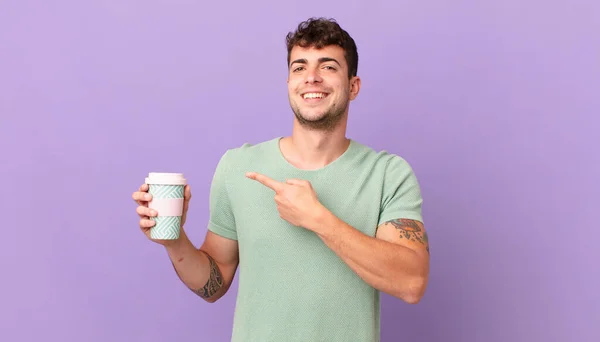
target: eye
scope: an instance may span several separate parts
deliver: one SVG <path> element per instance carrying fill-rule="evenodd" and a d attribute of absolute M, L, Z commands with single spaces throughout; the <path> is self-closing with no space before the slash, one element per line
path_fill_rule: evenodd
<path fill-rule="evenodd" d="M 293 72 L 297 72 L 301 70 L 302 69 L 304 68 L 302 66 L 298 66 L 300 67 L 297 67 L 293 69 Z"/>
<path fill-rule="evenodd" d="M 335 71 L 336 69 L 335 67 L 330 65 L 327 65 L 323 67 L 328 70 Z"/>

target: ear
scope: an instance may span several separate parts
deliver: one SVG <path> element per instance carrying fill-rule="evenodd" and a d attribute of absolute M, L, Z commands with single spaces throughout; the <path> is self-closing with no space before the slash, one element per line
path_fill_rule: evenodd
<path fill-rule="evenodd" d="M 361 81 L 360 77 L 356 76 L 354 76 L 350 81 L 350 100 L 354 100 L 358 95 L 361 87 Z"/>

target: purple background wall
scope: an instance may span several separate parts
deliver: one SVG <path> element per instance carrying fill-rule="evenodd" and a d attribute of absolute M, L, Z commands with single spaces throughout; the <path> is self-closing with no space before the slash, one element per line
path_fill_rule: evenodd
<path fill-rule="evenodd" d="M 426 218 L 432 245 L 431 281 L 422 303 L 413 307 L 383 295 L 383 341 L 599 341 L 600 299 L 598 232 L 600 69 L 600 5 L 594 1 L 373 1 L 212 1 L 20 1 L 0 4 L 0 137 L 3 189 L 0 205 L 4 219 L 0 252 L 0 339 L 4 341 L 227 341 L 230 335 L 237 284 L 225 298 L 210 306 L 180 284 L 162 247 L 147 241 L 139 230 L 131 195 L 149 171 L 181 171 L 189 178 L 194 196 L 187 230 L 198 246 L 206 231 L 209 185 L 216 162 L 225 149 L 290 133 L 292 115 L 287 101 L 284 35 L 309 16 L 334 16 L 358 41 L 363 90 L 351 108 L 349 136 L 377 148 L 400 154 L 412 163 L 422 184 Z"/>

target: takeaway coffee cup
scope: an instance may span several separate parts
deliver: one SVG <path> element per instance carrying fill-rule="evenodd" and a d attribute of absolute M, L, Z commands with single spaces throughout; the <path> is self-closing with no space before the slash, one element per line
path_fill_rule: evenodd
<path fill-rule="evenodd" d="M 148 207 L 157 211 L 157 216 L 151 218 L 155 223 L 150 232 L 151 239 L 166 240 L 174 240 L 179 238 L 184 199 L 184 189 L 186 184 L 186 180 L 182 173 L 168 173 L 151 172 L 144 182 L 150 186 L 148 192 L 153 196 L 149 203 Z"/>

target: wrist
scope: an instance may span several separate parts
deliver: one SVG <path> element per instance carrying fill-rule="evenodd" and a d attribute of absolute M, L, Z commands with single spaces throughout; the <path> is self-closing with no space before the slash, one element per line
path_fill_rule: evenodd
<path fill-rule="evenodd" d="M 333 219 L 334 221 L 335 217 L 327 208 L 320 204 L 319 204 L 313 212 L 312 218 L 310 222 L 306 228 L 318 234 L 318 235 L 322 235 L 326 233 L 331 230 Z"/>
<path fill-rule="evenodd" d="M 169 254 L 180 254 L 183 249 L 184 251 L 186 244 L 187 241 L 188 243 L 188 239 L 183 229 L 181 229 L 179 238 L 177 239 L 166 241 L 163 244 Z"/>

